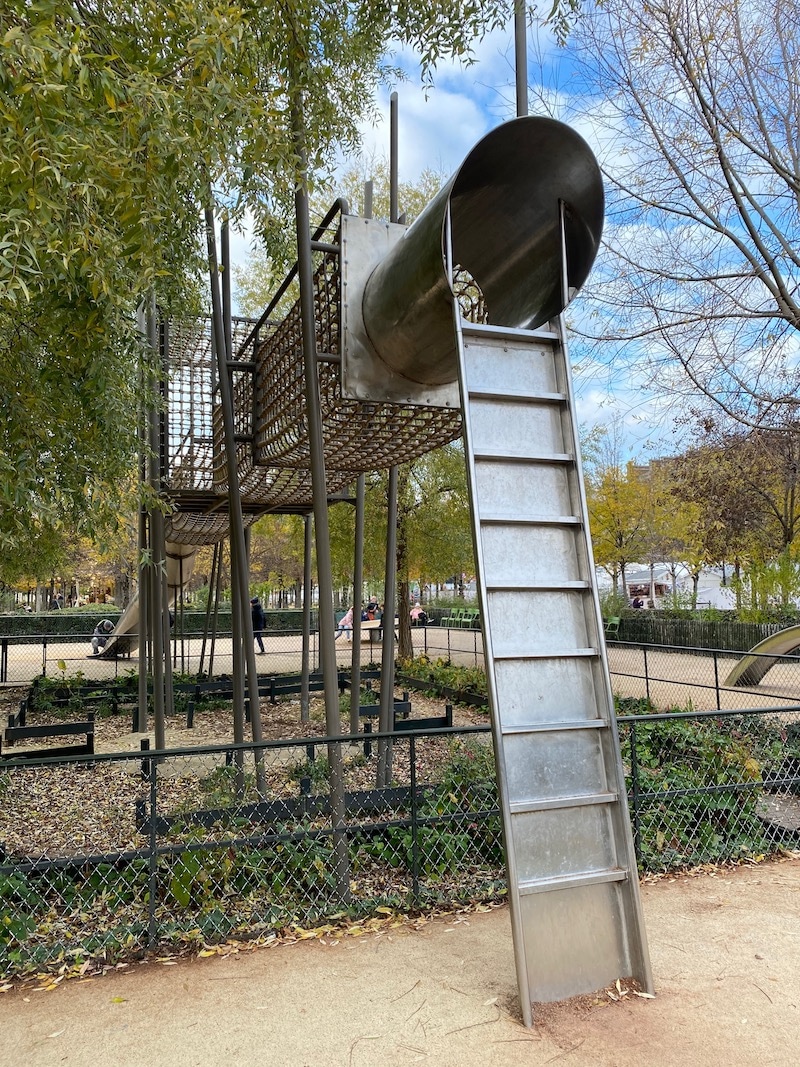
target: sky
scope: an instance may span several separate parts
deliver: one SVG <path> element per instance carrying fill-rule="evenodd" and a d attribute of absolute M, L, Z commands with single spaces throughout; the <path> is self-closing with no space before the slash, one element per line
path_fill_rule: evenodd
<path fill-rule="evenodd" d="M 400 180 L 414 182 L 426 168 L 452 175 L 472 148 L 485 134 L 516 114 L 513 23 L 474 44 L 474 64 L 443 63 L 435 70 L 433 87 L 423 88 L 415 55 L 399 50 L 390 60 L 407 73 L 407 80 L 380 89 L 377 100 L 380 122 L 361 127 L 365 157 L 389 158 L 389 115 L 391 90 L 398 93 L 398 167 Z M 670 433 L 670 418 L 658 396 L 637 382 L 628 367 L 622 375 L 585 353 L 575 337 L 570 343 L 575 382 L 577 419 L 583 435 L 595 425 L 606 426 L 615 437 L 623 459 L 634 458 L 638 463 L 674 451 Z M 568 91 L 572 70 L 568 49 L 559 46 L 546 30 L 530 27 L 528 34 L 529 113 L 546 114 L 543 98 L 570 115 L 570 123 L 597 153 L 599 134 L 592 120 L 591 101 L 585 109 Z M 232 240 L 234 262 L 244 262 L 247 254 L 246 234 Z M 570 309 L 568 321 L 582 315 L 579 300 Z"/>

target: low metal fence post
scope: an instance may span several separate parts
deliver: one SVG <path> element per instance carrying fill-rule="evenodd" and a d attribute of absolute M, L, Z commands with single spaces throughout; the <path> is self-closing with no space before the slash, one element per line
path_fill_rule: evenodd
<path fill-rule="evenodd" d="M 152 759 L 147 761 L 149 773 L 149 785 L 150 815 L 148 841 L 149 847 L 148 906 L 148 924 L 147 947 L 152 949 L 157 942 L 156 901 L 157 893 L 157 869 L 158 865 L 157 844 L 157 761 Z"/>
<path fill-rule="evenodd" d="M 642 860 L 641 847 L 641 829 L 639 799 L 639 778 L 638 769 L 636 724 L 630 723 L 630 740 L 631 792 L 632 822 L 634 846 L 637 865 L 641 865 Z"/>
<path fill-rule="evenodd" d="M 412 838 L 412 897 L 416 903 L 419 898 L 419 857 L 418 834 L 418 812 L 416 778 L 416 737 L 412 734 L 409 738 L 409 753 L 410 771 Z"/>
<path fill-rule="evenodd" d="M 649 705 L 650 700 L 650 696 L 649 675 L 648 666 L 647 647 L 643 647 L 644 667 L 645 684 L 646 692 L 646 699 Z"/>
<path fill-rule="evenodd" d="M 718 654 L 716 650 L 714 650 L 713 658 L 714 670 L 715 691 L 716 695 L 716 705 L 717 711 L 721 709 L 719 680 L 718 661 Z"/>
<path fill-rule="evenodd" d="M 8 637 L 3 637 L 0 643 L 0 682 L 8 682 Z"/>

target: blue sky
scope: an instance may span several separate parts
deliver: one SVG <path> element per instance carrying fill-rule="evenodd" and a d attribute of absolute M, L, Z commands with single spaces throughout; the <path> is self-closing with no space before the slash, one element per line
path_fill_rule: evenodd
<path fill-rule="evenodd" d="M 476 44 L 474 65 L 441 64 L 435 73 L 433 87 L 422 88 L 417 60 L 412 53 L 398 52 L 391 60 L 407 72 L 408 80 L 380 90 L 377 103 L 381 121 L 363 127 L 364 156 L 389 157 L 389 99 L 392 88 L 398 92 L 399 172 L 401 181 L 415 181 L 425 167 L 452 174 L 476 142 L 491 129 L 515 116 L 514 55 L 513 24 L 507 25 Z M 600 423 L 614 428 L 625 457 L 641 461 L 671 451 L 669 419 L 657 397 L 643 389 L 626 361 L 624 374 L 617 374 L 600 360 L 588 358 L 577 337 L 570 344 L 575 380 L 578 420 L 583 430 Z M 592 119 L 592 104 L 569 94 L 571 67 L 569 49 L 561 48 L 546 31 L 531 28 L 528 34 L 528 78 L 531 114 L 546 112 L 540 96 L 554 103 L 556 117 L 571 116 L 570 121 L 596 152 L 600 147 Z M 246 257 L 246 239 L 242 236 L 234 241 L 234 258 L 240 262 Z M 579 297 L 567 317 L 577 321 L 582 313 Z"/>

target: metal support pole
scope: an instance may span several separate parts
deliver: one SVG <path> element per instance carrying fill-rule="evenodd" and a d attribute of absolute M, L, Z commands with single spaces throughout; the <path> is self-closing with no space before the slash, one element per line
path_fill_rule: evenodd
<path fill-rule="evenodd" d="M 138 655 L 139 672 L 138 681 L 138 701 L 136 723 L 137 732 L 147 732 L 148 689 L 147 682 L 148 673 L 147 642 L 149 607 L 149 598 L 148 571 L 144 562 L 148 544 L 148 517 L 146 508 L 140 503 L 138 521 L 138 561 L 137 565 L 139 606 Z M 144 399 L 146 381 L 144 363 L 140 367 L 140 388 L 142 395 L 142 403 L 139 420 L 139 477 L 142 485 L 147 483 L 147 448 L 148 444 L 147 417 Z M 142 336 L 146 336 L 146 326 L 143 309 L 137 312 L 138 327 Z"/>
<path fill-rule="evenodd" d="M 398 467 L 392 467 L 389 473 L 384 603 L 379 724 L 379 731 L 384 733 L 393 730 L 394 684 L 394 607 L 396 599 L 396 574 L 398 479 Z M 391 778 L 391 741 L 383 738 L 379 743 L 379 756 L 377 786 L 381 788 L 389 785 Z"/>
<path fill-rule="evenodd" d="M 304 518 L 304 565 L 303 588 L 301 690 L 301 722 L 305 723 L 309 722 L 310 702 L 310 653 L 311 619 L 312 567 L 312 516 L 307 514 Z"/>
<path fill-rule="evenodd" d="M 169 325 L 165 322 L 161 328 L 159 340 L 160 370 L 159 389 L 162 401 L 161 409 L 158 413 L 158 434 L 159 450 L 157 459 L 160 485 L 165 483 L 167 475 L 167 458 L 168 437 L 166 415 L 168 399 L 169 351 Z M 167 552 L 165 541 L 163 555 L 164 564 L 160 572 L 164 667 L 164 684 L 165 718 L 174 714 L 174 696 L 172 654 L 173 632 L 170 623 L 169 588 L 167 570 Z M 162 514 L 162 529 L 166 526 Z"/>
<path fill-rule="evenodd" d="M 261 742 L 263 736 L 260 711 L 258 679 L 250 605 L 248 532 L 245 528 L 239 491 L 238 466 L 234 437 L 234 450 L 229 459 L 230 469 L 234 477 L 237 509 L 236 532 L 231 542 L 235 549 L 236 567 L 231 569 L 240 598 L 240 612 L 245 670 L 244 678 L 249 700 L 251 731 L 254 742 Z M 223 324 L 225 339 L 225 362 L 231 365 L 233 358 L 231 278 L 231 264 L 228 220 L 221 227 Z M 264 770 L 262 761 L 263 753 L 256 751 L 255 754 L 258 790 L 261 795 L 264 790 Z M 233 429 L 233 405 L 231 376 L 227 373 L 226 378 L 230 400 L 231 425 Z M 234 525 L 232 520 L 231 530 L 233 536 Z M 220 363 L 220 373 L 224 369 Z"/>
<path fill-rule="evenodd" d="M 213 211 L 209 207 L 205 212 L 208 255 L 211 287 L 213 336 L 218 368 L 220 402 L 223 420 L 223 434 L 227 468 L 229 515 L 231 546 L 232 587 L 238 597 L 238 605 L 234 603 L 234 697 L 238 692 L 243 706 L 244 681 L 241 660 L 237 661 L 236 621 L 239 629 L 238 653 L 240 657 L 244 643 L 251 706 L 256 712 L 252 717 L 254 741 L 261 741 L 261 726 L 251 617 L 249 609 L 249 591 L 247 578 L 244 524 L 239 487 L 231 381 L 228 364 L 231 355 L 226 342 L 226 330 L 219 288 L 219 274 L 217 266 L 216 237 Z M 230 327 L 230 301 L 226 300 L 228 311 L 227 322 Z"/>
<path fill-rule="evenodd" d="M 517 117 L 528 116 L 527 54 L 526 0 L 515 0 L 514 11 L 515 46 L 516 105 L 516 111 Z"/>
<path fill-rule="evenodd" d="M 316 349 L 314 286 L 306 171 L 305 137 L 300 100 L 296 94 L 292 106 L 292 123 L 299 164 L 295 201 L 296 231 L 305 382 L 319 597 L 320 650 L 324 687 L 327 732 L 329 736 L 339 735 L 341 729 L 339 707 L 338 674 L 335 644 L 335 626 L 324 448 Z M 349 868 L 341 745 L 330 742 L 328 748 L 330 775 L 330 796 L 337 890 L 343 903 L 350 899 Z"/>
<path fill-rule="evenodd" d="M 361 666 L 361 623 L 363 579 L 365 498 L 365 474 L 358 475 L 356 486 L 355 531 L 353 599 L 353 613 L 351 675 L 350 734 L 360 733 L 360 688 Z"/>
<path fill-rule="evenodd" d="M 399 213 L 398 149 L 398 92 L 393 92 L 390 97 L 390 157 L 389 161 L 390 173 L 390 186 L 389 190 L 390 202 L 390 222 L 394 223 L 398 221 Z"/>
<path fill-rule="evenodd" d="M 158 507 L 152 509 L 150 516 L 150 545 L 151 549 L 150 582 L 150 608 L 152 647 L 153 702 L 155 726 L 155 744 L 157 749 L 166 748 L 165 695 L 165 681 L 164 674 L 165 648 L 162 606 L 163 602 L 162 585 L 165 581 L 165 569 L 166 565 L 164 515 Z M 155 499 L 161 496 L 161 456 L 158 413 L 152 410 L 149 414 L 149 484 Z M 149 345 L 154 356 L 158 349 L 155 297 L 152 293 L 148 300 L 147 315 L 147 333 Z"/>
<path fill-rule="evenodd" d="M 396 599 L 397 563 L 398 467 L 390 468 L 387 510 L 387 531 L 383 613 L 384 618 L 381 673 L 381 693 L 379 719 L 381 732 L 387 732 L 393 729 L 394 683 L 394 619 Z M 391 95 L 390 118 L 390 222 L 397 222 L 399 211 L 398 150 L 398 106 L 397 93 Z M 377 787 L 389 786 L 391 778 L 391 740 L 383 739 L 379 744 L 379 755 L 377 777 Z M 385 624 L 388 610 L 388 626 Z"/>

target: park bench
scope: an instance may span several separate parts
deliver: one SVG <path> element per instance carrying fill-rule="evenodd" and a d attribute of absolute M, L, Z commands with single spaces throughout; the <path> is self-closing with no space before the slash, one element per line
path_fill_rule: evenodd
<path fill-rule="evenodd" d="M 175 692 L 187 694 L 187 728 L 193 728 L 196 705 L 209 697 L 227 700 L 233 698 L 233 681 L 229 678 L 212 681 L 205 681 L 175 684 Z M 258 682 L 259 697 L 268 699 L 271 704 L 276 704 L 279 697 L 295 696 L 302 693 L 302 676 L 298 675 L 259 677 Z M 310 693 L 324 692 L 324 681 L 321 672 L 313 672 L 309 676 L 308 688 Z M 339 680 L 339 689 L 343 688 L 341 674 Z M 244 696 L 247 702 L 248 696 L 247 689 Z"/>
<path fill-rule="evenodd" d="M 85 721 L 60 723 L 31 726 L 8 726 L 5 730 L 4 740 L 7 747 L 11 747 L 18 741 L 58 737 L 83 736 L 86 740 L 81 744 L 76 744 L 36 749 L 21 749 L 5 756 L 6 759 L 30 759 L 48 757 L 94 755 L 94 742 L 95 720 L 94 713 L 89 713 Z M 2 756 L 2 742 L 0 742 L 0 756 Z"/>

